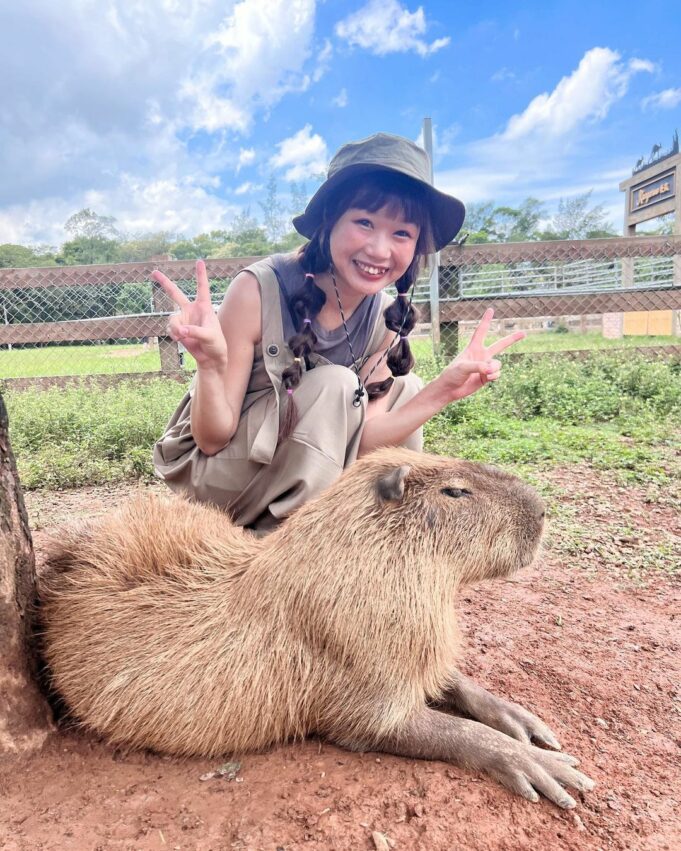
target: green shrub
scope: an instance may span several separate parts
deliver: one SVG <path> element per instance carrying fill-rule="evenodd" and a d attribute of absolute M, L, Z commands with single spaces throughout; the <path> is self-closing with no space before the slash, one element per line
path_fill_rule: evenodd
<path fill-rule="evenodd" d="M 634 354 L 625 356 L 596 353 L 582 360 L 529 356 L 505 364 L 500 380 L 470 397 L 450 405 L 425 425 L 426 447 L 430 451 L 504 464 L 536 465 L 584 460 L 599 467 L 623 470 L 626 475 L 654 478 L 664 477 L 665 465 L 677 447 L 681 412 L 681 371 L 678 360 L 646 360 Z M 57 488 L 152 476 L 151 451 L 186 388 L 173 381 L 160 379 L 145 383 L 131 381 L 103 390 L 88 382 L 66 389 L 8 391 L 5 396 L 10 416 L 10 434 L 23 486 Z M 446 364 L 435 359 L 425 341 L 416 341 L 417 372 L 426 383 L 436 377 Z"/>

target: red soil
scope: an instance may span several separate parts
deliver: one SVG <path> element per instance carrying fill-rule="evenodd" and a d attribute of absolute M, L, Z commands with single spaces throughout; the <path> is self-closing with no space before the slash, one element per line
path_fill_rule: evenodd
<path fill-rule="evenodd" d="M 589 571 L 580 563 L 569 564 L 562 548 L 550 544 L 539 565 L 513 579 L 470 589 L 460 601 L 461 626 L 467 641 L 465 671 L 487 688 L 532 710 L 551 726 L 568 752 L 580 757 L 582 770 L 597 781 L 596 790 L 582 796 L 575 811 L 562 811 L 544 800 L 535 805 L 512 795 L 489 778 L 438 762 L 421 762 L 373 753 L 353 754 L 317 740 L 277 748 L 268 753 L 243 756 L 235 779 L 200 777 L 220 767 L 220 761 L 180 760 L 143 753 L 119 753 L 88 735 L 63 731 L 52 736 L 41 753 L 0 765 L 0 849 L 59 849 L 214 849 L 385 849 L 375 830 L 387 837 L 387 847 L 428 851 L 451 849 L 575 849 L 681 849 L 681 585 L 672 573 L 648 572 L 641 583 L 589 556 Z M 35 550 L 40 558 L 44 529 L 77 512 L 89 514 L 106 510 L 129 488 L 79 490 L 50 497 L 29 494 L 28 505 L 34 524 Z M 678 511 L 662 508 L 653 513 L 641 494 L 628 492 L 627 510 L 641 537 L 661 531 L 676 544 L 681 534 Z M 585 524 L 604 523 L 603 502 L 592 508 L 567 487 L 562 498 L 575 501 L 577 517 Z M 571 477 L 555 476 L 563 489 Z M 622 508 L 612 509 L 621 522 Z"/>

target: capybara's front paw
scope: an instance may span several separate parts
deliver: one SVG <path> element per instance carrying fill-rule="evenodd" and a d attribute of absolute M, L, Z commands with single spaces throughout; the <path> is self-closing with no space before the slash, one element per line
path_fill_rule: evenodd
<path fill-rule="evenodd" d="M 483 767 L 506 787 L 531 801 L 539 800 L 539 793 L 562 808 L 573 808 L 577 803 L 562 787 L 569 787 L 582 792 L 589 791 L 595 787 L 594 781 L 574 768 L 579 763 L 575 758 L 567 754 L 544 750 L 534 746 L 514 741 L 490 756 L 490 760 Z"/>
<path fill-rule="evenodd" d="M 536 716 L 518 704 L 498 698 L 494 698 L 490 706 L 486 707 L 486 712 L 475 719 L 519 741 L 529 744 L 533 741 L 560 751 L 561 746 L 559 741 L 547 725 Z"/>

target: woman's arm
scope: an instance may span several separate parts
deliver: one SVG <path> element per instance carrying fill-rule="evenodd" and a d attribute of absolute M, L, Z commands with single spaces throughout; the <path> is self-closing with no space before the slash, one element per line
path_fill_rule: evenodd
<path fill-rule="evenodd" d="M 360 441 L 358 455 L 361 456 L 379 447 L 400 445 L 415 431 L 452 402 L 472 394 L 489 382 L 498 379 L 502 365 L 494 356 L 525 336 L 524 331 L 515 332 L 487 347 L 483 343 L 493 317 L 493 310 L 489 309 L 485 313 L 482 320 L 465 349 L 432 381 L 410 400 L 397 410 L 387 411 L 387 396 L 369 403 L 364 427 Z M 372 382 L 382 380 L 390 375 L 387 365 L 382 364 L 371 377 Z M 368 363 L 364 369 L 370 368 Z"/>
<path fill-rule="evenodd" d="M 197 372 L 191 407 L 191 431 L 197 445 L 202 452 L 209 455 L 214 454 L 228 444 L 237 427 L 252 367 L 254 347 L 261 339 L 261 299 L 257 279 L 250 273 L 244 271 L 234 278 L 216 315 L 211 304 L 208 279 L 203 261 L 197 261 L 197 297 L 193 303 L 162 273 L 155 271 L 152 275 L 179 307 L 179 311 L 171 316 L 169 322 L 169 333 L 172 339 L 181 342 L 197 362 Z"/>
<path fill-rule="evenodd" d="M 396 446 L 401 444 L 414 432 L 446 406 L 451 400 L 445 390 L 439 386 L 436 379 L 427 385 L 416 395 L 397 410 L 386 411 L 387 395 L 379 399 L 369 402 L 366 419 L 359 445 L 358 457 L 382 446 Z"/>
<path fill-rule="evenodd" d="M 238 274 L 229 286 L 217 315 L 229 354 L 225 360 L 212 361 L 202 365 L 197 362 L 197 375 L 191 409 L 191 431 L 197 446 L 205 455 L 213 455 L 229 443 L 238 426 L 240 415 L 252 368 L 255 345 L 261 340 L 262 332 L 260 291 L 256 278 L 251 273 L 243 272 Z"/>

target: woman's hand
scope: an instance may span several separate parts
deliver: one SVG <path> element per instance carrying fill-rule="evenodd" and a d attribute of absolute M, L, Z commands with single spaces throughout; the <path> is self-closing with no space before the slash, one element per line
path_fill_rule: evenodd
<path fill-rule="evenodd" d="M 527 335 L 522 331 L 515 332 L 486 347 L 484 341 L 495 313 L 491 308 L 486 310 L 468 345 L 442 372 L 435 381 L 443 388 L 450 402 L 469 396 L 486 384 L 499 378 L 502 364 L 495 356 Z"/>
<path fill-rule="evenodd" d="M 227 345 L 220 323 L 211 303 L 210 289 L 204 260 L 198 260 L 196 265 L 197 292 L 195 301 L 191 302 L 173 282 L 158 270 L 152 271 L 151 278 L 158 283 L 179 308 L 178 312 L 169 317 L 169 334 L 173 340 L 180 342 L 195 359 L 198 367 L 211 367 L 224 368 L 227 361 Z"/>

